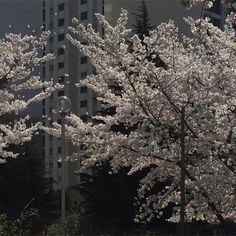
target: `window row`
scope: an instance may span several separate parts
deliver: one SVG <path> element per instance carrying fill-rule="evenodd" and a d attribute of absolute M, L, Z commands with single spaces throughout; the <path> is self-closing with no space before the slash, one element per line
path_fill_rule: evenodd
<path fill-rule="evenodd" d="M 58 35 L 58 40 L 59 42 L 65 40 L 65 34 L 63 33 Z M 54 38 L 55 37 L 51 36 L 49 38 L 49 43 L 53 43 Z"/>
<path fill-rule="evenodd" d="M 63 69 L 65 66 L 64 62 L 59 62 L 58 65 L 58 69 Z M 54 65 L 53 64 L 49 64 L 49 70 L 51 73 L 54 69 Z"/>
<path fill-rule="evenodd" d="M 58 5 L 58 11 L 64 11 L 65 7 L 64 3 L 62 3 Z M 50 7 L 49 10 L 49 15 L 51 15 L 55 12 L 54 11 L 53 7 Z M 43 2 L 43 7 L 45 7 L 45 2 Z"/>
<path fill-rule="evenodd" d="M 64 18 L 60 18 L 59 20 L 58 18 L 58 27 L 60 27 L 64 26 L 65 22 Z M 49 27 L 49 30 L 53 30 L 54 28 L 53 22 L 50 22 L 49 25 L 48 29 Z M 46 28 L 45 29 L 45 24 L 43 24 L 43 28 L 41 29 L 45 30 Z M 44 20 L 45 22 L 45 18 L 43 18 Z"/>
<path fill-rule="evenodd" d="M 60 147 L 56 148 L 59 150 L 57 150 L 58 154 L 61 154 L 62 152 L 62 148 Z M 50 148 L 49 150 L 49 154 L 53 154 L 53 148 Z"/>
<path fill-rule="evenodd" d="M 88 101 L 86 100 L 81 100 L 80 103 L 80 108 L 84 108 L 88 106 Z M 96 97 L 93 97 L 93 101 L 92 102 L 94 106 L 97 102 L 97 101 Z"/>
<path fill-rule="evenodd" d="M 81 1 L 81 5 L 86 4 L 87 4 L 87 0 L 81 0 L 80 3 Z"/>
<path fill-rule="evenodd" d="M 59 20 L 58 18 L 58 27 L 64 26 L 65 20 L 64 22 L 64 18 L 60 18 Z"/>

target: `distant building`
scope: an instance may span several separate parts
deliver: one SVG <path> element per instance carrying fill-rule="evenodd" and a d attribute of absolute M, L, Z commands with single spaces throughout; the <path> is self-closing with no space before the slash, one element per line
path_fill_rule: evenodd
<path fill-rule="evenodd" d="M 72 100 L 72 112 L 80 116 L 85 121 L 91 116 L 97 113 L 97 101 L 94 93 L 86 87 L 77 88 L 73 85 L 78 82 L 86 76 L 95 72 L 93 67 L 89 62 L 88 58 L 80 52 L 66 40 L 66 35 L 72 19 L 74 17 L 78 18 L 83 24 L 91 23 L 98 32 L 102 33 L 102 27 L 98 25 L 94 15 L 94 13 L 99 12 L 103 13 L 103 0 L 44 0 L 42 4 L 42 14 L 43 26 L 46 30 L 50 30 L 52 33 L 50 37 L 44 53 L 54 53 L 56 59 L 51 62 L 47 62 L 43 65 L 41 74 L 43 80 L 49 80 L 53 78 L 55 82 L 61 83 L 65 85 L 64 89 L 56 92 L 47 99 L 43 101 L 43 115 L 46 115 L 45 124 L 49 127 L 54 120 L 60 123 L 60 115 L 53 113 L 57 99 L 60 96 L 66 95 Z M 61 140 L 46 134 L 44 136 L 44 146 L 43 150 L 45 158 L 45 163 L 46 177 L 54 179 L 54 189 L 56 190 L 61 188 L 60 184 L 61 178 L 61 170 L 59 161 L 62 149 L 61 146 Z M 78 168 L 79 163 L 74 163 L 66 162 L 66 188 L 68 189 L 78 183 L 79 179 L 75 172 Z M 66 152 L 71 153 L 73 149 L 67 144 Z"/>

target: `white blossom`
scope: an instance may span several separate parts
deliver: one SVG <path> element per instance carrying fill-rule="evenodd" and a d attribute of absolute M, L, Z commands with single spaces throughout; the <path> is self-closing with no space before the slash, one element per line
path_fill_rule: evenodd
<path fill-rule="evenodd" d="M 49 36 L 49 32 L 45 32 L 38 38 L 31 36 L 23 36 L 20 34 L 14 34 L 12 33 L 6 34 L 4 38 L 0 39 L 0 113 L 1 117 L 0 130 L 0 162 L 4 163 L 7 156 L 16 157 L 18 153 L 13 153 L 10 151 L 6 151 L 10 144 L 20 144 L 30 140 L 41 124 L 39 123 L 29 125 L 29 117 L 17 118 L 21 116 L 20 112 L 25 111 L 32 103 L 39 102 L 50 95 L 52 92 L 61 87 L 59 84 L 55 84 L 51 81 L 47 82 L 40 79 L 40 76 L 35 75 L 35 68 L 40 66 L 44 62 L 53 59 L 52 53 L 41 57 L 41 52 L 47 42 Z M 14 115 L 15 121 L 11 123 L 7 123 L 7 120 Z M 24 96 L 34 89 L 35 91 L 34 96 Z"/>
<path fill-rule="evenodd" d="M 177 207 L 169 221 L 179 221 L 180 187 L 180 143 L 181 109 L 185 109 L 185 126 L 186 190 L 188 194 L 188 200 L 186 204 L 186 215 L 188 220 L 203 220 L 212 223 L 217 223 L 226 220 L 236 221 L 235 187 L 236 179 L 235 144 L 236 132 L 236 48 L 235 33 L 230 20 L 227 20 L 224 30 L 215 27 L 206 19 L 186 19 L 193 33 L 192 37 L 180 36 L 174 22 L 160 24 L 143 42 L 136 36 L 129 36 L 130 30 L 126 30 L 127 12 L 123 9 L 115 27 L 111 26 L 102 15 L 96 14 L 106 33 L 104 38 L 100 37 L 93 29 L 91 25 L 85 26 L 74 20 L 75 26 L 69 30 L 77 36 L 68 35 L 67 38 L 82 52 L 89 57 L 91 62 L 96 69 L 97 74 L 88 76 L 77 85 L 84 85 L 96 92 L 97 98 L 105 109 L 114 109 L 114 114 L 104 113 L 93 117 L 91 122 L 85 123 L 78 117 L 72 113 L 67 119 L 66 133 L 68 139 L 76 146 L 84 145 L 84 149 L 74 154 L 75 158 L 82 158 L 83 169 L 109 161 L 112 171 L 116 172 L 123 167 L 129 168 L 129 175 L 144 170 L 148 170 L 147 174 L 140 182 L 137 204 L 139 208 L 139 213 L 134 221 L 150 221 L 155 217 L 161 217 L 164 209 L 171 203 L 175 203 Z M 48 133 L 59 136 L 60 132 L 60 125 L 54 124 L 54 128 L 47 128 Z M 198 4 L 210 5 L 211 1 L 194 1 L 185 1 L 191 5 Z M 158 192 L 153 192 L 152 189 L 160 182 L 165 186 Z M 79 35 L 89 43 L 85 45 L 78 41 Z M 164 65 L 159 67 L 158 62 L 153 55 L 160 58 Z"/>

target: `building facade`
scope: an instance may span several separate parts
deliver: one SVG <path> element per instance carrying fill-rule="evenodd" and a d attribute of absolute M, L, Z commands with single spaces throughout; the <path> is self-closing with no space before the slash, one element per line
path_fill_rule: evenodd
<path fill-rule="evenodd" d="M 43 0 L 42 9 L 43 29 L 51 31 L 49 42 L 45 49 L 45 53 L 53 53 L 55 56 L 55 60 L 45 63 L 42 68 L 42 79 L 47 81 L 51 79 L 64 85 L 64 89 L 58 91 L 51 95 L 51 97 L 43 101 L 43 114 L 45 117 L 45 125 L 50 126 L 55 121 L 60 122 L 60 115 L 55 112 L 56 103 L 59 96 L 66 96 L 70 98 L 72 102 L 72 112 L 78 115 L 85 121 L 91 116 L 95 114 L 97 110 L 97 101 L 94 93 L 86 87 L 76 88 L 75 84 L 88 75 L 94 73 L 94 68 L 89 62 L 88 58 L 77 50 L 66 40 L 66 36 L 73 17 L 79 18 L 80 22 L 86 24 L 91 23 L 96 30 L 102 33 L 102 28 L 98 25 L 94 15 L 94 13 L 99 12 L 103 13 L 103 0 Z M 45 133 L 43 139 L 44 146 L 43 151 L 45 159 L 45 163 L 46 177 L 53 179 L 53 188 L 56 190 L 60 189 L 61 181 L 60 157 L 62 152 L 61 143 L 61 139 L 53 137 Z M 66 162 L 65 184 L 67 189 L 77 184 L 79 180 L 75 172 L 78 168 L 79 163 L 75 162 Z M 69 154 L 74 150 L 67 142 L 66 147 L 66 153 Z"/>

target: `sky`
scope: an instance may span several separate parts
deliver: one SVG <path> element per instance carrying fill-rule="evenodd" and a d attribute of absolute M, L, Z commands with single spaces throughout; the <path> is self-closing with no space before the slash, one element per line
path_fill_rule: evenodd
<path fill-rule="evenodd" d="M 2 38 L 4 34 L 9 32 L 27 34 L 32 34 L 32 30 L 36 30 L 36 32 L 40 32 L 40 28 L 42 24 L 42 0 L 0 0 L 0 37 Z M 187 11 L 180 7 L 177 0 L 146 0 L 150 16 L 153 25 L 157 25 L 164 21 L 166 22 L 170 19 L 174 19 L 177 25 L 179 25 L 183 32 L 187 26 L 186 24 L 183 24 L 182 16 L 192 15 L 197 17 L 200 13 L 200 11 L 195 9 L 191 11 Z M 112 8 L 112 14 L 109 19 L 114 23 L 120 12 L 120 8 L 124 8 L 128 10 L 131 21 L 132 21 L 133 17 L 132 13 L 136 10 L 141 1 L 142 0 L 105 0 L 105 5 L 107 5 L 109 9 L 109 3 Z M 41 116 L 41 104 L 38 104 L 30 109 L 31 115 L 37 117 Z M 128 25 L 132 27 L 132 22 Z"/>
<path fill-rule="evenodd" d="M 201 9 L 197 7 L 192 8 L 194 9 L 188 10 L 184 9 L 179 3 L 179 0 L 145 0 L 150 18 L 150 20 L 153 26 L 157 26 L 163 22 L 168 22 L 170 19 L 173 20 L 180 29 L 181 32 L 187 32 L 189 29 L 188 25 L 184 21 L 182 17 L 191 16 L 195 18 L 200 18 Z M 134 19 L 134 15 L 131 13 L 134 13 L 140 4 L 141 0 L 105 0 L 105 12 L 114 26 L 116 20 L 119 15 L 121 8 L 128 10 L 129 14 L 129 22 L 128 26 L 131 27 L 133 23 Z"/>
<path fill-rule="evenodd" d="M 42 19 L 41 17 L 42 13 L 41 9 L 42 5 L 41 6 L 42 2 L 41 0 L 0 0 L 0 33 L 1 37 L 6 33 L 10 32 L 27 34 L 26 33 L 30 34 L 33 28 L 34 29 L 36 30 L 39 29 L 42 24 Z M 31 29 L 28 28 L 28 25 L 30 25 Z M 8 28 L 10 24 L 11 28 Z"/>
<path fill-rule="evenodd" d="M 32 34 L 32 30 L 36 30 L 36 32 L 40 32 L 40 28 L 42 24 L 42 1 L 40 0 L 0 0 L 0 38 L 4 37 L 5 33 L 20 33 L 23 35 L 28 34 Z M 30 107 L 28 111 L 33 117 L 40 117 L 42 113 L 42 103 L 38 103 Z"/>

